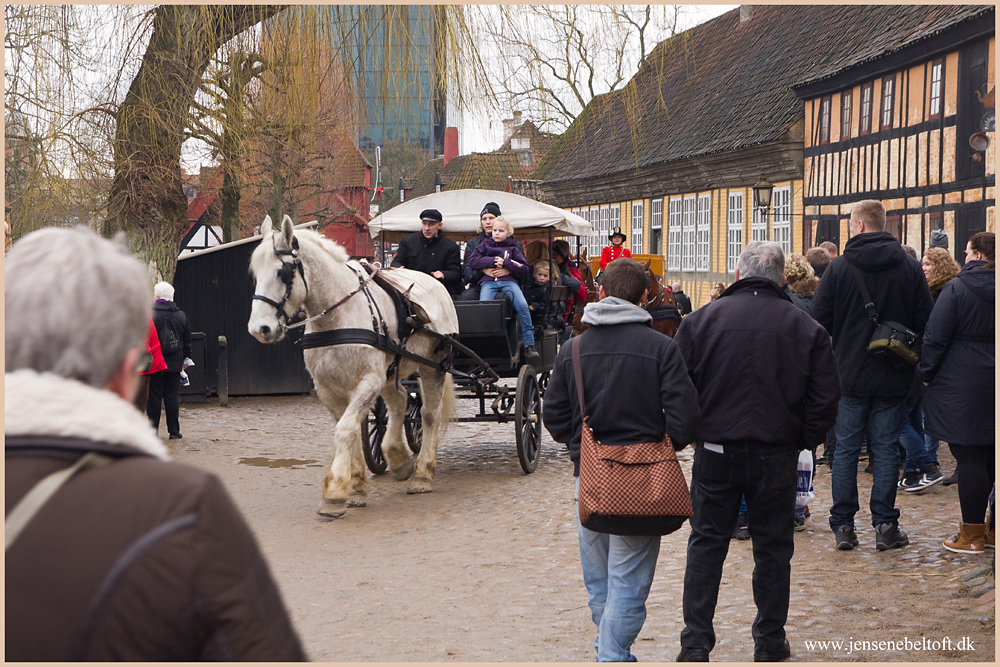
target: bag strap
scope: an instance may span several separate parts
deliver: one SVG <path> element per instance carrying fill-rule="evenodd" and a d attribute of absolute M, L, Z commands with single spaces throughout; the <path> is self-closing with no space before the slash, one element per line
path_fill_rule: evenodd
<path fill-rule="evenodd" d="M 38 512 L 59 489 L 66 482 L 79 471 L 103 467 L 113 462 L 114 458 L 93 451 L 85 454 L 70 467 L 64 468 L 50 474 L 41 480 L 31 489 L 5 518 L 5 552 L 9 550 L 25 527 L 29 524 Z"/>
<path fill-rule="evenodd" d="M 846 260 L 848 264 L 851 268 L 856 280 L 865 304 L 865 308 L 876 329 L 879 325 L 877 314 L 875 307 L 860 270 L 857 266 L 848 260 Z"/>
<path fill-rule="evenodd" d="M 571 350 L 571 354 L 573 365 L 574 375 L 578 398 L 580 406 L 580 410 L 581 418 L 584 419 L 586 414 L 585 409 L 580 351 L 580 336 L 570 340 Z"/>

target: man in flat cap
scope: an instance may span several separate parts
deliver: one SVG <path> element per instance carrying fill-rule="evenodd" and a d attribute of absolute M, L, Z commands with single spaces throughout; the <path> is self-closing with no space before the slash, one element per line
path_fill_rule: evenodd
<path fill-rule="evenodd" d="M 462 269 L 458 245 L 441 234 L 442 222 L 442 215 L 437 209 L 425 209 L 420 213 L 421 231 L 410 234 L 402 238 L 392 263 L 391 267 L 401 267 L 426 273 L 440 280 L 453 296 L 460 291 Z"/>

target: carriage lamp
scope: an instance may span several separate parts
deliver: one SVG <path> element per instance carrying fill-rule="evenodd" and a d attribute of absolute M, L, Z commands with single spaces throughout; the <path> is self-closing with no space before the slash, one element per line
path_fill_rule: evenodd
<path fill-rule="evenodd" d="M 772 194 L 775 185 L 770 183 L 761 175 L 760 181 L 752 187 L 754 203 L 755 207 L 766 209 L 770 207 Z"/>

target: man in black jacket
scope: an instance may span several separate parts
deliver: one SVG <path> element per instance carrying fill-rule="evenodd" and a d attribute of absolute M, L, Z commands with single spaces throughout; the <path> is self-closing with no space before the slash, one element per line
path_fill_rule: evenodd
<path fill-rule="evenodd" d="M 746 500 L 754 557 L 753 592 L 758 614 L 752 628 L 755 661 L 779 661 L 791 655 L 784 628 L 788 613 L 798 452 L 817 447 L 834 421 L 841 387 L 829 335 L 807 314 L 795 306 L 780 286 L 784 270 L 784 254 L 777 243 L 756 241 L 749 243 L 737 262 L 736 280 L 716 301 L 684 318 L 674 338 L 698 391 L 701 416 L 696 431 L 696 448 L 691 485 L 693 508 L 683 598 L 684 627 L 678 661 L 706 661 L 715 643 L 713 619 L 724 562 L 743 496 Z"/>
<path fill-rule="evenodd" d="M 674 300 L 680 311 L 682 316 L 689 315 L 692 311 L 692 306 L 690 298 L 682 291 L 682 287 L 680 282 L 673 282 L 671 288 Z"/>
<path fill-rule="evenodd" d="M 441 234 L 443 216 L 437 209 L 425 209 L 420 215 L 422 230 L 405 236 L 401 240 L 391 266 L 406 268 L 426 273 L 441 281 L 453 296 L 459 293 L 461 286 L 461 266 L 460 253 L 457 244 Z"/>
<path fill-rule="evenodd" d="M 841 256 L 831 262 L 813 298 L 811 314 L 831 334 L 843 387 L 835 428 L 837 448 L 832 470 L 832 504 L 829 521 L 835 536 L 837 549 L 848 550 L 858 545 L 853 520 L 858 509 L 857 466 L 861 444 L 867 430 L 874 464 L 870 507 L 878 550 L 886 550 L 906 545 L 909 537 L 898 527 L 899 511 L 895 506 L 898 475 L 898 452 L 896 444 L 901 430 L 906 397 L 912 383 L 914 370 L 912 366 L 895 364 L 869 354 L 867 348 L 875 328 L 867 313 L 857 277 L 852 266 L 857 268 L 871 297 L 879 322 L 895 321 L 922 335 L 933 304 L 929 289 L 918 261 L 905 253 L 898 240 L 885 231 L 885 207 L 876 200 L 864 200 L 854 205 L 850 218 L 850 237 Z"/>
<path fill-rule="evenodd" d="M 179 388 L 181 380 L 181 374 L 191 363 L 191 329 L 186 315 L 174 302 L 174 289 L 169 283 L 161 282 L 154 286 L 155 301 L 152 315 L 164 360 L 167 365 L 165 370 L 151 374 L 146 409 L 147 414 L 154 428 L 158 430 L 161 413 L 161 404 L 165 409 L 169 439 L 182 439 L 179 427 Z"/>
<path fill-rule="evenodd" d="M 646 299 L 648 279 L 640 263 L 623 257 L 609 264 L 599 291 L 601 301 L 587 305 L 582 321 L 591 327 L 571 344 L 564 344 L 555 361 L 543 408 L 544 423 L 555 441 L 567 444 L 578 477 L 582 421 L 571 359 L 572 346 L 580 345 L 586 414 L 595 438 L 604 445 L 623 445 L 660 441 L 668 433 L 676 450 L 691 442 L 698 413 L 697 396 L 675 342 L 652 329 L 650 314 L 638 305 Z M 620 662 L 634 660 L 629 650 L 646 617 L 645 603 L 651 585 L 660 545 L 660 536 L 623 536 L 594 532 L 577 523 L 582 568 L 593 621 L 599 630 L 595 645 L 598 661 Z"/>

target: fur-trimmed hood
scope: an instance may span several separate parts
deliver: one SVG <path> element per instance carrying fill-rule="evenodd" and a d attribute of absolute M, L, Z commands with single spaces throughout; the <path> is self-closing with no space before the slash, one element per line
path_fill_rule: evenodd
<path fill-rule="evenodd" d="M 26 436 L 47 436 L 89 439 L 113 445 L 126 445 L 143 451 L 162 460 L 169 460 L 168 450 L 159 439 L 145 415 L 128 402 L 108 391 L 94 388 L 77 381 L 51 374 L 22 369 L 5 375 L 5 437 Z"/>

